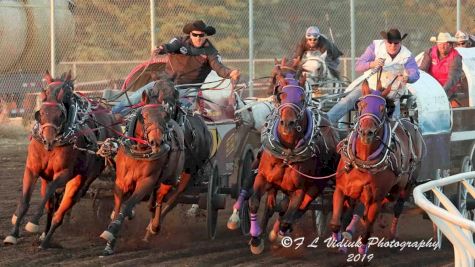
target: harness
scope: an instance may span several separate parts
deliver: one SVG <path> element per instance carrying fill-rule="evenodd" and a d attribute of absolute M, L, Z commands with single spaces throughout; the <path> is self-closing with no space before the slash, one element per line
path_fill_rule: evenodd
<path fill-rule="evenodd" d="M 45 127 L 61 128 L 60 134 L 54 138 L 53 147 L 58 147 L 70 145 L 76 143 L 79 133 L 86 128 L 85 123 L 88 119 L 93 118 L 94 120 L 94 116 L 91 112 L 93 108 L 91 103 L 82 97 L 74 93 L 71 98 L 71 104 L 67 110 L 63 103 L 49 102 L 45 102 L 41 105 L 57 105 L 65 116 L 67 120 L 59 126 L 53 125 L 49 123 L 41 125 L 39 121 L 36 121 L 33 127 L 31 136 L 40 143 L 44 143 L 47 141 L 42 137 L 42 132 Z M 88 146 L 96 146 L 95 141 L 90 139 L 96 139 L 84 135 L 88 142 Z"/>

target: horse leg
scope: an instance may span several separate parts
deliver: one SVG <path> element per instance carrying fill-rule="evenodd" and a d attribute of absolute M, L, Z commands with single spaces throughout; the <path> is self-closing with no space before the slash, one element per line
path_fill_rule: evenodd
<path fill-rule="evenodd" d="M 252 254 L 260 254 L 264 249 L 264 243 L 260 236 L 262 232 L 257 219 L 257 215 L 261 198 L 265 191 L 266 180 L 262 174 L 258 174 L 254 183 L 254 192 L 250 198 L 250 216 L 251 226 L 250 231 L 251 239 L 249 243 Z"/>
<path fill-rule="evenodd" d="M 373 231 L 374 224 L 377 218 L 379 212 L 381 208 L 381 201 L 377 201 L 370 204 L 366 211 L 366 216 L 364 216 L 364 230 L 361 241 L 362 244 L 358 248 L 358 253 L 361 254 L 367 254 L 369 248 L 368 244 L 369 238 L 370 238 Z"/>
<path fill-rule="evenodd" d="M 252 187 L 254 183 L 260 161 L 260 155 L 262 154 L 261 151 L 253 162 L 251 166 L 251 172 L 249 176 L 244 179 L 238 198 L 233 206 L 233 212 L 228 220 L 227 225 L 228 229 L 233 230 L 239 228 L 240 219 L 239 216 L 239 212 L 244 202 L 249 200 L 249 198 L 252 194 Z"/>
<path fill-rule="evenodd" d="M 16 210 L 12 216 L 12 220 L 13 228 L 9 235 L 4 240 L 4 244 L 11 244 L 13 245 L 17 243 L 17 239 L 19 238 L 20 228 L 21 223 L 27 212 L 29 208 L 32 194 L 35 187 L 34 186 L 40 174 L 34 172 L 28 165 L 25 169 L 22 184 L 22 191 L 19 203 Z"/>
<path fill-rule="evenodd" d="M 262 218 L 261 223 L 261 229 L 265 230 L 266 231 L 269 220 L 273 215 L 276 209 L 276 190 L 272 188 L 272 189 L 267 192 L 266 207 L 264 215 Z M 271 235 L 273 235 L 273 231 L 271 230 L 269 234 L 269 240 L 271 241 L 275 240 L 275 237 Z"/>
<path fill-rule="evenodd" d="M 333 195 L 333 212 L 332 217 L 330 221 L 329 226 L 332 232 L 332 239 L 337 242 L 339 242 L 343 240 L 342 235 L 340 230 L 341 226 L 341 217 L 343 212 L 344 196 L 342 190 L 337 187 L 336 187 L 334 192 Z M 347 254 L 347 248 L 342 246 L 338 250 L 343 253 Z"/>
<path fill-rule="evenodd" d="M 38 208 L 36 213 L 30 221 L 25 227 L 26 230 L 32 233 L 37 233 L 39 229 L 39 221 L 43 214 L 46 203 L 54 194 L 58 188 L 64 186 L 68 181 L 71 177 L 71 174 L 69 170 L 63 170 L 56 175 L 51 183 L 47 186 L 46 193 L 41 202 Z"/>
<path fill-rule="evenodd" d="M 50 199 L 48 200 L 45 206 L 45 208 L 47 212 L 47 217 L 44 231 L 40 237 L 40 241 L 44 240 L 45 237 L 49 230 L 51 226 L 51 222 L 55 209 L 56 211 L 57 206 L 56 199 L 55 200 L 56 195 L 55 195 Z M 46 193 L 47 183 L 46 181 L 42 179 L 41 184 L 41 196 L 44 197 Z"/>
<path fill-rule="evenodd" d="M 62 224 L 64 216 L 72 207 L 77 200 L 76 196 L 78 193 L 81 187 L 84 183 L 84 176 L 78 175 L 72 179 L 67 183 L 65 188 L 64 195 L 59 206 L 58 210 L 55 212 L 51 221 L 51 226 L 40 246 L 40 248 L 44 249 L 49 247 L 49 244 L 51 240 L 52 236 L 57 228 Z"/>
<path fill-rule="evenodd" d="M 276 211 L 278 211 L 278 215 L 279 215 L 275 222 L 269 235 L 269 241 L 273 242 L 277 239 L 281 223 L 282 220 L 284 215 L 288 208 L 290 199 L 286 196 L 284 199 L 280 201 L 278 206 L 276 206 Z"/>
<path fill-rule="evenodd" d="M 137 182 L 136 186 L 134 191 L 128 200 L 124 202 L 123 206 L 120 208 L 120 212 L 116 215 L 114 220 L 110 223 L 107 229 L 102 233 L 100 237 L 110 242 L 116 239 L 117 236 L 126 217 L 130 217 L 135 206 L 137 204 L 148 194 L 150 194 L 154 187 L 156 180 L 154 177 L 149 176 Z M 105 256 L 113 254 L 113 245 L 110 250 L 104 250 L 103 255 Z"/>
<path fill-rule="evenodd" d="M 355 234 L 357 226 L 364 212 L 364 205 L 358 202 L 357 204 L 353 203 L 346 213 L 345 211 L 346 216 L 351 216 L 351 221 L 350 221 L 342 234 L 343 238 L 348 239 L 346 240 L 352 241 L 353 239 L 353 235 Z M 356 209 L 355 207 L 356 204 Z"/>
<path fill-rule="evenodd" d="M 186 189 L 188 185 L 191 180 L 191 175 L 190 173 L 182 172 L 180 181 L 177 188 L 178 189 L 173 192 L 172 192 L 166 203 L 165 207 L 163 207 L 161 214 L 162 219 L 178 204 L 176 200 L 177 200 L 178 196 Z"/>
<path fill-rule="evenodd" d="M 290 229 L 295 221 L 297 212 L 303 201 L 305 194 L 303 190 L 302 189 L 298 189 L 292 193 L 290 197 L 290 200 L 289 205 L 285 213 L 282 221 L 281 222 L 279 233 L 279 236 L 282 237 L 291 231 L 290 230 Z"/>
<path fill-rule="evenodd" d="M 404 206 L 405 201 L 407 200 L 408 196 L 407 192 L 401 192 L 401 193 L 394 206 L 393 211 L 393 219 L 391 225 L 390 231 L 390 235 L 389 239 L 392 240 L 397 238 L 398 236 L 398 226 L 399 218 L 402 213 Z"/>
<path fill-rule="evenodd" d="M 145 236 L 143 240 L 147 242 L 150 236 L 151 235 L 155 235 L 160 231 L 161 225 L 161 220 L 162 216 L 161 215 L 162 206 L 164 198 L 170 191 L 173 185 L 169 185 L 161 183 L 160 187 L 157 190 L 156 194 L 153 195 L 158 195 L 158 197 L 156 197 L 156 201 L 154 215 L 152 219 L 147 227 Z"/>

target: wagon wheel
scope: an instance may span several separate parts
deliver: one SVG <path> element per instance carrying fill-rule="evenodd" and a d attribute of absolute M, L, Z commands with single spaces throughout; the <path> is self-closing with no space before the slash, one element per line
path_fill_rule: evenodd
<path fill-rule="evenodd" d="M 212 171 L 211 176 L 208 183 L 207 202 L 207 227 L 208 235 L 209 239 L 214 240 L 216 235 L 216 230 L 218 215 L 218 203 L 220 196 L 218 193 L 219 187 L 219 183 L 218 168 L 215 166 Z"/>
<path fill-rule="evenodd" d="M 311 215 L 313 228 L 314 231 L 317 236 L 322 237 L 324 236 L 327 230 L 328 224 L 328 219 L 330 215 L 330 213 L 327 208 L 327 204 L 325 198 L 325 194 L 318 196 L 316 200 L 315 200 L 317 204 L 317 208 L 316 209 L 311 211 Z"/>
<path fill-rule="evenodd" d="M 435 238 L 438 243 L 438 248 L 441 249 L 443 244 L 443 236 L 444 238 L 442 231 L 437 227 L 435 223 L 433 223 L 434 235 Z M 441 179 L 447 176 L 448 176 L 448 172 L 445 170 L 437 169 L 436 174 L 436 179 Z M 434 197 L 434 205 L 436 206 L 440 206 L 440 201 L 435 195 Z M 443 194 L 443 188 L 439 188 L 439 189 Z"/>
<path fill-rule="evenodd" d="M 249 201 L 244 201 L 239 213 L 240 219 L 240 225 L 242 234 L 246 236 L 249 235 L 250 229 Z M 240 188 L 242 188 L 245 179 L 249 178 L 251 174 L 251 166 L 254 159 L 254 157 L 251 151 L 247 151 L 241 166 Z"/>
<path fill-rule="evenodd" d="M 471 200 L 473 201 L 473 198 L 470 197 L 465 187 L 461 184 L 459 184 L 457 198 L 458 196 L 458 203 L 459 209 L 463 217 L 467 219 L 472 220 L 473 216 L 472 210 L 468 209 L 470 208 L 467 202 Z M 470 172 L 474 170 L 471 158 L 467 156 L 463 158 L 463 159 L 461 167 L 461 173 L 468 172 Z M 473 186 L 474 179 L 469 179 L 468 183 Z"/>

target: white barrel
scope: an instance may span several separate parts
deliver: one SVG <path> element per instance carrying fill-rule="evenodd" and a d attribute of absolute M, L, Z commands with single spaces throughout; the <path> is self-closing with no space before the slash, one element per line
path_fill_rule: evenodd
<path fill-rule="evenodd" d="M 50 68 L 50 0 L 26 0 L 21 4 L 26 15 L 27 29 L 20 32 L 26 32 L 26 43 L 19 59 L 13 67 L 8 70 L 14 72 L 21 70 L 25 72 L 43 73 L 45 70 Z M 55 20 L 56 42 L 56 60 L 59 61 L 69 52 L 75 41 L 75 25 L 73 15 L 70 9 L 68 0 L 55 0 Z M 10 27 L 14 28 L 16 25 L 9 21 L 4 25 L 0 27 Z M 16 43 L 11 40 L 6 40 L 6 42 Z M 4 2 L 0 0 L 0 3 Z"/>
<path fill-rule="evenodd" d="M 23 4 L 16 0 L 0 0 L 0 31 L 1 35 L 0 40 L 0 74 L 10 69 L 20 58 L 26 45 L 27 31 L 27 18 L 25 9 L 23 8 Z"/>

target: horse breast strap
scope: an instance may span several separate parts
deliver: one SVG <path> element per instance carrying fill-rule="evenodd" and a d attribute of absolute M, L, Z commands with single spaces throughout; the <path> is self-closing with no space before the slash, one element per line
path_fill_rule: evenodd
<path fill-rule="evenodd" d="M 294 150 L 283 147 L 278 139 L 276 132 L 278 121 L 278 115 L 275 111 L 273 115 L 266 123 L 262 133 L 261 140 L 265 149 L 275 157 L 284 160 L 288 163 L 302 162 L 317 154 L 318 146 L 316 145 L 318 133 L 318 126 L 317 118 L 308 107 L 305 111 L 307 115 L 307 120 L 308 124 L 306 132 L 303 138 L 299 142 Z"/>

